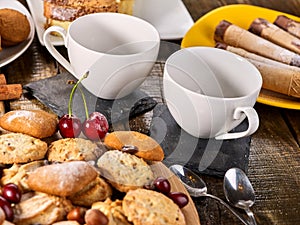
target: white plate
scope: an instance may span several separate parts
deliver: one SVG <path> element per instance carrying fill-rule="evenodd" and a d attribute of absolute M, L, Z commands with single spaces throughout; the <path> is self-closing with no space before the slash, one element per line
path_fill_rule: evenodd
<path fill-rule="evenodd" d="M 11 62 L 17 58 L 25 51 L 26 51 L 32 42 L 34 37 L 35 31 L 33 19 L 28 11 L 19 1 L 15 0 L 1 0 L 0 3 L 0 9 L 3 8 L 8 8 L 12 9 L 17 10 L 26 15 L 29 21 L 31 29 L 30 33 L 27 39 L 21 43 L 15 46 L 9 47 L 2 47 L 2 51 L 0 51 L 0 68 L 6 65 Z"/>
<path fill-rule="evenodd" d="M 133 15 L 143 19 L 151 23 L 159 32 L 160 36 L 162 40 L 172 40 L 181 39 L 185 34 L 192 26 L 195 23 L 181 0 L 135 0 L 135 3 L 133 11 Z M 46 20 L 43 14 L 43 0 L 27 0 L 28 5 L 35 23 L 36 29 L 40 43 L 44 46 L 43 39 L 44 27 Z M 55 45 L 63 45 L 62 38 L 53 36 L 52 39 L 52 43 Z"/>

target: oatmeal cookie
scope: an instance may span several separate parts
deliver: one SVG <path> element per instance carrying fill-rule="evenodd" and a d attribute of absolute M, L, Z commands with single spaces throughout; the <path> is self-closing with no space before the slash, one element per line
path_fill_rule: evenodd
<path fill-rule="evenodd" d="M 162 161 L 164 157 L 164 153 L 163 150 L 159 144 L 152 138 L 151 137 L 136 131 L 116 131 L 106 135 L 104 142 L 109 148 L 113 149 L 122 150 L 123 146 L 135 146 L 137 151 L 133 153 L 135 154 L 135 155 L 142 158 L 146 160 L 157 161 Z"/>
<path fill-rule="evenodd" d="M 101 175 L 111 183 L 113 187 L 122 192 L 126 192 L 129 190 L 136 189 L 150 184 L 154 179 L 154 175 L 150 167 L 143 159 L 131 154 L 122 152 L 118 150 L 112 150 L 105 153 L 98 159 L 97 164 L 99 168 Z"/>
<path fill-rule="evenodd" d="M 51 143 L 48 149 L 47 156 L 48 160 L 51 161 L 61 162 L 68 161 L 72 161 L 76 160 L 81 161 L 96 161 L 106 150 L 107 149 L 103 146 L 99 146 L 95 143 L 89 140 L 88 140 L 81 138 L 63 138 L 65 139 L 60 139 Z"/>
<path fill-rule="evenodd" d="M 169 198 L 165 195 L 161 193 L 155 191 L 144 189 L 130 190 L 124 197 L 122 206 L 123 210 L 129 221 L 131 221 L 135 225 L 185 225 L 185 219 L 183 214 L 178 206 Z"/>
<path fill-rule="evenodd" d="M 25 134 L 17 133 L 7 133 L 9 134 L 4 134 L 0 136 L 0 163 L 6 164 L 21 163 L 25 163 L 30 162 L 35 160 L 39 160 L 44 158 L 48 148 L 47 143 L 41 140 Z"/>

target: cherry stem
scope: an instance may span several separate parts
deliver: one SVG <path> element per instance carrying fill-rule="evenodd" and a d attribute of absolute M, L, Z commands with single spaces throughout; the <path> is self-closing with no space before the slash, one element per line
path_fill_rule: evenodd
<path fill-rule="evenodd" d="M 84 106 L 86 117 L 87 120 L 89 116 L 89 114 L 88 110 L 85 96 L 81 88 L 79 86 L 78 88 L 81 93 L 82 98 Z"/>
<path fill-rule="evenodd" d="M 69 115 L 71 118 L 72 112 L 72 102 L 74 93 L 77 88 L 77 87 L 82 80 L 88 77 L 89 73 L 89 71 L 87 71 L 76 83 L 72 89 L 70 94 L 68 106 Z"/>

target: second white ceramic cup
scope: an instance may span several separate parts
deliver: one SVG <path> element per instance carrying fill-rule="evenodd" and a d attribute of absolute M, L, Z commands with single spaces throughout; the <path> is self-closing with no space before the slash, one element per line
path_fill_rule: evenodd
<path fill-rule="evenodd" d="M 164 95 L 169 111 L 179 125 L 188 133 L 196 137 L 203 138 L 230 139 L 240 138 L 251 135 L 258 129 L 259 123 L 259 118 L 257 113 L 253 107 L 259 94 L 262 84 L 262 79 L 260 74 L 256 67 L 242 57 L 224 50 L 208 47 L 191 47 L 182 49 L 176 52 L 168 58 L 165 64 L 163 80 Z M 247 130 L 240 132 L 229 132 L 234 128 L 238 126 L 247 116 L 249 126 Z"/>
<path fill-rule="evenodd" d="M 71 23 L 67 31 L 58 26 L 52 26 L 45 31 L 43 38 L 46 47 L 56 60 L 72 74 L 78 79 L 89 70 L 89 76 L 82 83 L 91 93 L 98 97 L 106 99 L 114 99 L 123 97 L 129 94 L 133 91 L 144 81 L 151 70 L 157 58 L 160 44 L 160 39 L 158 31 L 149 23 L 139 18 L 125 14 L 115 13 L 95 13 L 80 17 Z M 64 44 L 68 51 L 69 60 L 62 56 L 56 49 L 51 42 L 51 36 L 54 32 L 58 33 L 64 40 Z"/>

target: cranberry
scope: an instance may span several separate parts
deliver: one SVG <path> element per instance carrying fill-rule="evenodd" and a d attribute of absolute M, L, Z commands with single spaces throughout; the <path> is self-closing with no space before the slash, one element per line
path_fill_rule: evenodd
<path fill-rule="evenodd" d="M 2 196 L 0 196 L 0 206 L 2 209 L 4 211 L 6 220 L 11 221 L 13 220 L 14 215 L 13 210 L 10 203 Z"/>
<path fill-rule="evenodd" d="M 168 197 L 172 199 L 174 203 L 175 202 L 179 207 L 180 208 L 182 208 L 188 204 L 189 200 L 187 195 L 181 192 L 170 192 L 168 195 Z"/>
<path fill-rule="evenodd" d="M 163 177 L 160 177 L 156 178 L 153 182 L 153 184 L 156 190 L 164 194 L 168 194 L 170 192 L 171 188 L 171 186 L 168 180 L 169 179 L 167 179 Z"/>
<path fill-rule="evenodd" d="M 5 184 L 2 189 L 2 195 L 5 199 L 11 203 L 19 203 L 21 198 L 21 193 L 17 185 L 13 183 L 7 183 L 9 184 Z"/>
<path fill-rule="evenodd" d="M 96 141 L 104 138 L 108 131 L 109 127 L 108 122 L 105 116 L 99 112 L 94 112 L 90 114 L 88 120 L 87 118 L 83 124 L 82 129 L 82 130 L 85 136 L 91 140 L 92 140 Z"/>
<path fill-rule="evenodd" d="M 74 138 L 79 136 L 81 132 L 81 122 L 79 118 L 73 115 L 66 114 L 62 116 L 59 121 L 59 131 L 62 137 L 65 138 Z"/>

